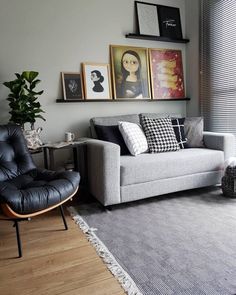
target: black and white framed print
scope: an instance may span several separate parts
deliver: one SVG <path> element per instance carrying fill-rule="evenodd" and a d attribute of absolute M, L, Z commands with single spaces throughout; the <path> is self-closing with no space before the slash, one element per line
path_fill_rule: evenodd
<path fill-rule="evenodd" d="M 62 84 L 64 100 L 76 100 L 80 99 L 82 100 L 84 98 L 83 93 L 83 89 L 82 84 L 81 77 L 80 73 L 74 72 L 62 72 L 61 74 L 62 80 Z"/>
<path fill-rule="evenodd" d="M 139 34 L 156 36 L 160 36 L 159 28 L 158 15 L 157 5 L 150 3 L 135 1 L 135 5 L 136 15 L 138 27 Z"/>
<path fill-rule="evenodd" d="M 173 7 L 168 6 L 158 5 L 158 16 L 159 22 L 160 34 L 161 36 L 176 39 L 182 39 L 182 30 L 181 25 L 180 12 L 179 8 Z"/>
<path fill-rule="evenodd" d="M 112 99 L 111 87 L 110 74 L 110 69 L 109 64 L 97 63 L 82 63 L 83 75 L 84 86 L 85 94 L 85 99 Z"/>

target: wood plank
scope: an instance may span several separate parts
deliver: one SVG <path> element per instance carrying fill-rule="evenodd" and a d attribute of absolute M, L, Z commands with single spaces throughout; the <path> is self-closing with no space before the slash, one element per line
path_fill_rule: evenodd
<path fill-rule="evenodd" d="M 15 258 L 17 255 L 17 247 L 15 234 L 15 230 L 10 222 L 0 221 L 0 234 L 1 238 L 0 243 L 0 294 L 9 295 L 16 294 L 33 295 L 48 295 L 65 294 L 69 295 L 78 294 L 84 295 L 88 294 L 103 295 L 107 294 L 112 295 L 125 294 L 120 285 L 108 270 L 103 262 L 97 255 L 95 250 L 90 244 L 82 232 L 67 213 L 68 231 L 63 230 L 63 224 L 60 215 L 56 210 L 52 212 L 36 217 L 29 222 L 28 221 L 20 223 L 20 227 L 23 250 L 23 257 L 19 259 Z"/>

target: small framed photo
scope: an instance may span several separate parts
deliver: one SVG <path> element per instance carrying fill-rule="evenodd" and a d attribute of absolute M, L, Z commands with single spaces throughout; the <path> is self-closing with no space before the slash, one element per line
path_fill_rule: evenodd
<path fill-rule="evenodd" d="M 160 35 L 159 29 L 158 14 L 157 5 L 150 3 L 135 1 L 135 8 L 137 21 L 139 34 L 158 36 Z"/>
<path fill-rule="evenodd" d="M 109 64 L 104 63 L 82 63 L 83 76 L 85 95 L 85 99 L 112 99 L 111 84 L 110 73 L 110 69 Z"/>
<path fill-rule="evenodd" d="M 62 72 L 61 74 L 62 80 L 62 84 L 64 100 L 83 100 L 84 96 L 83 95 L 83 89 L 82 84 L 81 77 L 80 73 L 74 72 Z"/>
<path fill-rule="evenodd" d="M 160 35 L 164 37 L 167 37 L 175 39 L 182 39 L 182 30 L 181 25 L 180 12 L 179 8 L 167 6 L 159 5 L 157 5 L 158 9 L 158 14 L 160 31 Z"/>
<path fill-rule="evenodd" d="M 176 98 L 176 99 L 185 97 L 184 82 L 184 78 L 182 62 L 182 54 L 180 50 L 168 49 L 149 49 L 149 57 L 151 73 L 151 79 L 152 95 L 153 99 L 171 99 Z"/>
<path fill-rule="evenodd" d="M 114 45 L 110 45 L 112 72 L 114 95 L 115 98 L 124 99 L 145 99 L 150 98 L 150 88 L 148 55 L 147 49 L 142 47 L 124 46 Z"/>

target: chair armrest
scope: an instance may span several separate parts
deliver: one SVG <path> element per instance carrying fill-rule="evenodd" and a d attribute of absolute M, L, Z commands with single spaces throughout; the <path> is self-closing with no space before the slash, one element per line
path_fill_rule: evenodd
<path fill-rule="evenodd" d="M 94 139 L 90 140 L 86 143 L 87 147 L 87 159 L 88 185 L 90 193 L 98 199 L 102 204 L 106 206 L 114 204 L 120 203 L 120 149 L 119 145 L 112 143 L 104 141 Z"/>
<path fill-rule="evenodd" d="M 235 137 L 233 134 L 229 133 L 224 133 L 208 132 L 204 131 L 203 133 L 203 137 L 204 141 L 206 147 L 211 149 L 222 150 L 224 153 L 224 159 L 226 160 L 230 157 L 236 156 L 235 155 Z"/>

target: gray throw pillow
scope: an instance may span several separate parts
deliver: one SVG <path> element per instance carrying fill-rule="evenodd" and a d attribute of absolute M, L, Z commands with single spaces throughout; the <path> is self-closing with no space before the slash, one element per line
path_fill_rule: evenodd
<path fill-rule="evenodd" d="M 185 119 L 184 126 L 185 136 L 187 139 L 187 147 L 192 148 L 200 148 L 204 147 L 203 136 L 203 118 L 201 117 L 186 117 Z"/>

